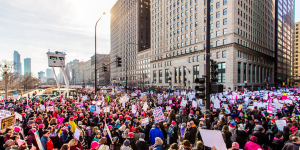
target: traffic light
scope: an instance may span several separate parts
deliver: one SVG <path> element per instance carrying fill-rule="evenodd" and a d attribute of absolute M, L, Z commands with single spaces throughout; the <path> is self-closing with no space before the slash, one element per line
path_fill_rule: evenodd
<path fill-rule="evenodd" d="M 103 72 L 107 72 L 108 71 L 107 66 L 106 67 L 104 63 L 103 66 Z"/>
<path fill-rule="evenodd" d="M 218 76 L 217 78 L 218 74 L 218 69 L 217 71 L 218 65 L 215 61 L 211 60 L 211 82 L 213 83 L 218 82 Z"/>
<path fill-rule="evenodd" d="M 205 82 L 205 78 L 196 78 L 195 81 L 196 84 L 200 84 L 202 85 L 197 85 L 195 88 L 196 92 L 195 96 L 198 100 L 199 98 L 204 99 L 205 97 L 205 85 L 204 87 Z"/>
<path fill-rule="evenodd" d="M 120 57 L 116 57 L 117 67 L 121 67 L 122 66 L 121 62 L 122 63 L 121 59 L 123 58 Z"/>

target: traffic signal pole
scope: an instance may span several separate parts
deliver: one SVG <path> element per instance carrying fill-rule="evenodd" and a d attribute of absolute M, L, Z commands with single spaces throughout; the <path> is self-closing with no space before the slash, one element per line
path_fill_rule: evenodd
<path fill-rule="evenodd" d="M 206 77 L 205 75 L 206 81 L 206 86 L 205 84 L 206 90 L 206 94 L 205 109 L 205 113 L 206 129 L 210 129 L 210 0 L 206 0 L 207 2 L 206 4 L 207 6 L 206 26 L 206 60 Z"/>

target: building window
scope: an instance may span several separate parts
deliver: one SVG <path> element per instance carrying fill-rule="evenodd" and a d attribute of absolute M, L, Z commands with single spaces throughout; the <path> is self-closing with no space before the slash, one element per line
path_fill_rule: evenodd
<path fill-rule="evenodd" d="M 226 5 L 227 4 L 227 0 L 223 0 L 223 5 Z"/>
<path fill-rule="evenodd" d="M 256 83 L 259 83 L 259 73 L 260 67 L 258 65 L 257 70 L 257 71 L 256 75 L 257 73 L 256 78 Z"/>
<path fill-rule="evenodd" d="M 216 41 L 216 46 L 220 46 L 220 41 Z"/>
<path fill-rule="evenodd" d="M 198 55 L 197 57 L 197 62 L 201 61 L 200 60 L 200 57 Z"/>
<path fill-rule="evenodd" d="M 220 2 L 217 2 L 216 4 L 216 8 L 219 8 L 220 6 Z"/>
<path fill-rule="evenodd" d="M 223 19 L 223 25 L 226 25 L 227 23 L 227 18 Z"/>
<path fill-rule="evenodd" d="M 162 83 L 162 70 L 159 70 L 159 83 Z"/>
<path fill-rule="evenodd" d="M 177 68 L 175 68 L 175 78 L 174 83 L 177 83 L 178 79 L 177 80 L 178 77 Z"/>
<path fill-rule="evenodd" d="M 216 55 L 217 58 L 220 58 L 220 52 L 217 52 Z"/>
<path fill-rule="evenodd" d="M 227 33 L 227 28 L 224 28 L 223 31 L 223 35 L 226 35 Z"/>
<path fill-rule="evenodd" d="M 223 15 L 226 15 L 227 13 L 227 9 L 224 9 L 223 11 Z"/>
<path fill-rule="evenodd" d="M 241 83 L 241 62 L 238 62 L 238 83 Z"/>
<path fill-rule="evenodd" d="M 227 43 L 227 39 L 223 39 L 223 45 L 226 45 Z"/>
<path fill-rule="evenodd" d="M 225 83 L 225 78 L 226 76 L 225 75 L 226 63 L 224 62 L 220 63 L 218 65 L 218 82 L 221 83 Z"/>
<path fill-rule="evenodd" d="M 193 62 L 197 61 L 195 60 L 195 56 L 193 56 Z"/>
<path fill-rule="evenodd" d="M 169 69 L 165 69 L 165 83 L 168 83 L 169 73 Z"/>
<path fill-rule="evenodd" d="M 182 83 L 182 70 L 183 69 L 179 68 L 179 83 Z"/>
<path fill-rule="evenodd" d="M 244 75 L 243 73 L 244 77 L 243 75 L 243 81 L 247 81 L 246 78 L 246 73 L 247 75 L 246 68 L 247 64 L 245 62 L 244 65 L 244 69 L 243 67 L 244 72 L 243 70 Z"/>
<path fill-rule="evenodd" d="M 216 27 L 219 27 L 220 26 L 220 22 L 218 20 L 216 23 Z"/>
<path fill-rule="evenodd" d="M 184 68 L 183 72 L 184 78 L 184 83 L 185 85 L 187 80 L 186 73 L 187 75 L 186 70 L 188 69 Z"/>
<path fill-rule="evenodd" d="M 226 51 L 222 51 L 222 57 L 225 58 L 226 56 Z"/>
<path fill-rule="evenodd" d="M 255 83 L 255 73 L 256 67 L 257 66 L 253 65 L 252 74 L 252 83 Z"/>
<path fill-rule="evenodd" d="M 220 36 L 220 31 L 216 31 L 216 37 Z"/>
<path fill-rule="evenodd" d="M 199 65 L 195 65 L 194 67 L 193 65 L 193 83 L 195 83 L 195 79 L 199 78 Z"/>
<path fill-rule="evenodd" d="M 219 10 L 216 14 L 216 18 L 219 18 L 220 16 L 220 14 Z"/>
<path fill-rule="evenodd" d="M 188 58 L 189 63 L 191 63 L 191 57 Z"/>
<path fill-rule="evenodd" d="M 153 82 L 156 83 L 156 70 L 154 70 L 153 73 Z"/>
<path fill-rule="evenodd" d="M 250 63 L 248 68 L 249 70 L 248 71 L 249 79 L 248 77 L 248 82 L 251 83 L 251 73 L 252 75 L 251 71 L 251 67 L 252 67 Z"/>

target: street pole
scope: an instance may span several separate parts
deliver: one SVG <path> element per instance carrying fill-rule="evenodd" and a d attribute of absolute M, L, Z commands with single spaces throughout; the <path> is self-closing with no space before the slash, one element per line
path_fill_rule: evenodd
<path fill-rule="evenodd" d="M 7 94 L 8 96 L 7 91 L 7 72 L 5 72 L 5 99 L 8 100 Z"/>
<path fill-rule="evenodd" d="M 205 84 L 206 82 L 205 88 L 206 86 L 206 99 L 205 106 L 206 112 L 205 110 L 206 129 L 210 129 L 210 1 L 207 0 L 207 8 L 206 25 L 206 80 Z"/>
<path fill-rule="evenodd" d="M 278 82 L 278 0 L 275 0 L 275 35 L 274 39 L 275 38 L 274 44 L 275 52 L 274 50 L 275 56 L 274 72 L 274 74 L 275 87 L 277 90 Z"/>
<path fill-rule="evenodd" d="M 96 58 L 97 49 L 96 34 L 97 23 L 99 22 L 102 17 L 102 16 L 106 14 L 104 11 L 103 14 L 96 23 L 95 28 L 95 95 L 97 91 L 96 87 L 97 85 L 97 68 L 96 70 L 97 66 L 96 63 L 97 65 L 97 59 L 96 61 L 97 56 Z"/>

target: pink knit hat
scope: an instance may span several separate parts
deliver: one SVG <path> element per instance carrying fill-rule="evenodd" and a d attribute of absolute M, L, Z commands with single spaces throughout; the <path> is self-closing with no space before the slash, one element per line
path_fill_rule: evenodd
<path fill-rule="evenodd" d="M 99 143 L 95 141 L 91 143 L 91 150 L 93 150 L 99 146 Z"/>
<path fill-rule="evenodd" d="M 44 127 L 44 124 L 40 124 L 38 125 L 39 129 L 40 129 Z"/>
<path fill-rule="evenodd" d="M 15 132 L 18 132 L 22 129 L 20 127 L 16 126 L 14 129 Z"/>

